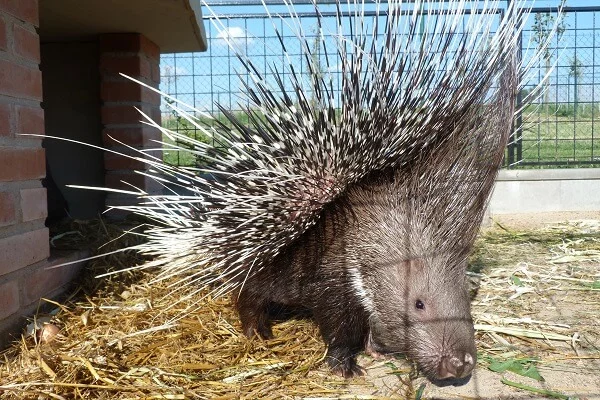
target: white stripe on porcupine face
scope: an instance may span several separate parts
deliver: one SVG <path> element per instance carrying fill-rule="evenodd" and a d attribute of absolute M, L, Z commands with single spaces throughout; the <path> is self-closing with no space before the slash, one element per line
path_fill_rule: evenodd
<path fill-rule="evenodd" d="M 365 289 L 363 280 L 362 276 L 360 272 L 357 268 L 353 267 L 349 269 L 351 279 L 351 285 L 355 293 L 360 300 L 361 304 L 364 306 L 365 310 L 371 314 L 373 314 L 375 308 L 369 292 Z"/>

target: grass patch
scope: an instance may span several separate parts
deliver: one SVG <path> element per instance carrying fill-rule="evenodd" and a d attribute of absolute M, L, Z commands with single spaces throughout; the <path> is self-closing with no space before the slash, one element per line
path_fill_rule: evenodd
<path fill-rule="evenodd" d="M 536 109 L 529 107 L 523 113 L 524 118 L 521 144 L 522 154 L 522 163 L 536 165 L 514 165 L 513 168 L 534 168 L 551 165 L 555 167 L 600 167 L 600 111 L 596 112 L 593 104 L 586 104 L 578 106 L 578 112 L 553 105 L 547 107 L 541 106 Z M 174 114 L 163 118 L 163 127 L 186 135 L 197 140 L 214 145 L 219 145 L 201 131 L 184 119 Z M 164 162 L 174 165 L 194 166 L 197 161 L 194 156 L 184 151 L 178 152 L 170 150 L 164 152 Z M 232 115 L 244 125 L 248 125 L 248 116 L 243 111 L 232 111 Z M 215 125 L 215 119 L 200 116 L 198 120 L 200 125 L 210 127 Z M 228 126 L 232 125 L 223 114 L 217 113 L 214 118 Z"/>

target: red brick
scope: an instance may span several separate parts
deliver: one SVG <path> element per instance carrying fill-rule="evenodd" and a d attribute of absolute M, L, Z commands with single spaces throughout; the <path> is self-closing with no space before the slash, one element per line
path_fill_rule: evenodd
<path fill-rule="evenodd" d="M 161 125 L 162 114 L 160 109 L 159 107 L 155 107 L 151 109 L 150 116 L 153 120 L 155 122 L 159 125 Z"/>
<path fill-rule="evenodd" d="M 44 112 L 42 108 L 38 107 L 33 107 L 17 106 L 16 108 L 17 122 L 16 133 L 21 134 L 35 134 L 42 135 L 45 133 L 44 118 Z"/>
<path fill-rule="evenodd" d="M 149 60 L 147 58 L 135 55 L 127 56 L 113 55 L 103 54 L 100 59 L 100 69 L 102 72 L 116 75 L 122 73 L 137 78 L 141 78 L 151 79 L 151 69 Z"/>
<path fill-rule="evenodd" d="M 0 50 L 5 51 L 7 51 L 8 48 L 7 31 L 6 23 L 3 18 L 0 17 Z"/>
<path fill-rule="evenodd" d="M 41 101 L 42 99 L 42 80 L 41 72 L 38 67 L 33 68 L 21 65 L 17 63 L 5 60 L 0 60 L 0 94 L 3 94 L 15 97 L 21 97 Z"/>
<path fill-rule="evenodd" d="M 159 84 L 160 82 L 160 69 L 159 62 L 151 62 L 151 77 L 152 81 L 156 84 Z"/>
<path fill-rule="evenodd" d="M 149 39 L 145 36 L 142 35 L 141 44 L 141 49 L 145 55 L 146 55 L 150 58 L 157 61 L 160 59 L 160 49 L 158 45 Z"/>
<path fill-rule="evenodd" d="M 14 23 L 14 53 L 30 61 L 38 63 L 40 62 L 40 42 L 38 34 L 34 31 L 29 30 Z"/>
<path fill-rule="evenodd" d="M 0 182 L 5 181 L 15 181 L 41 179 L 45 176 L 45 156 L 44 149 L 40 148 L 34 149 L 24 149 L 0 147 Z"/>
<path fill-rule="evenodd" d="M 142 121 L 146 121 L 146 119 L 133 105 L 106 105 L 102 107 L 101 114 L 101 119 L 102 123 L 107 125 L 112 124 L 138 124 Z M 152 117 L 155 114 L 154 109 L 160 110 L 158 107 L 144 105 L 140 105 L 136 107 L 144 113 Z"/>
<path fill-rule="evenodd" d="M 132 172 L 130 173 L 107 173 L 105 176 L 105 181 L 106 187 L 111 188 L 135 191 L 134 187 L 149 192 L 156 191 L 161 185 L 155 180 L 147 176 Z"/>
<path fill-rule="evenodd" d="M 0 320 L 4 319 L 18 311 L 20 303 L 19 300 L 19 287 L 17 281 L 10 281 L 0 285 L 0 304 L 2 305 L 0 308 Z"/>
<path fill-rule="evenodd" d="M 105 101 L 118 102 L 145 102 L 159 106 L 160 104 L 161 98 L 159 94 L 143 86 L 133 82 L 116 82 L 104 81 L 101 85 L 101 99 Z"/>
<path fill-rule="evenodd" d="M 81 269 L 79 264 L 52 267 L 51 262 L 49 264 L 22 278 L 22 289 L 23 295 L 22 297 L 24 305 L 39 301 L 39 298 L 46 297 L 54 292 L 58 289 L 63 287 L 75 278 Z M 59 263 L 65 261 L 60 258 Z"/>
<path fill-rule="evenodd" d="M 141 49 L 141 42 L 140 40 L 142 35 L 138 33 L 114 33 L 110 34 L 104 34 L 100 36 L 100 51 L 105 52 L 133 52 L 138 53 Z"/>
<path fill-rule="evenodd" d="M 14 197 L 12 193 L 6 192 L 0 192 L 0 226 L 4 226 L 13 224 L 17 221 L 16 212 Z"/>
<path fill-rule="evenodd" d="M 0 239 L 0 254 L 3 254 L 0 258 L 0 276 L 20 269 L 46 259 L 49 255 L 49 235 L 47 227 L 38 230 L 29 232 Z"/>
<path fill-rule="evenodd" d="M 11 108 L 10 104 L 4 104 L 0 103 L 0 136 L 10 136 L 12 132 L 11 131 Z"/>
<path fill-rule="evenodd" d="M 14 16 L 22 21 L 32 24 L 37 27 L 39 24 L 39 17 L 38 0 L 0 0 L 0 10 L 4 11 Z"/>
<path fill-rule="evenodd" d="M 158 60 L 160 56 L 160 49 L 156 44 L 142 34 L 136 33 L 115 33 L 113 34 L 105 34 L 100 37 L 100 48 L 102 52 L 115 52 L 138 53 L 142 53 L 153 59 Z"/>
<path fill-rule="evenodd" d="M 22 213 L 22 221 L 31 221 L 46 218 L 47 216 L 47 196 L 45 188 L 37 188 L 33 189 L 22 189 L 20 192 L 20 202 Z"/>
<path fill-rule="evenodd" d="M 156 142 L 162 140 L 162 134 L 159 129 L 148 126 L 139 126 L 141 127 L 121 128 L 105 128 L 103 131 L 103 144 L 107 147 L 112 147 L 119 146 L 120 142 L 137 148 L 159 146 Z"/>

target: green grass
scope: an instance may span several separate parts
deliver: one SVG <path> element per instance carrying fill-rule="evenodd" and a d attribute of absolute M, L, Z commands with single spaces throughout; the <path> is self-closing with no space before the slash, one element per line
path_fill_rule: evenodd
<path fill-rule="evenodd" d="M 576 115 L 572 108 L 565 110 L 541 107 L 536 113 L 527 116 L 527 109 L 524 115 L 524 129 L 522 135 L 522 156 L 524 162 L 556 163 L 575 164 L 579 162 L 590 162 L 594 161 L 597 163 L 586 166 L 600 166 L 600 112 L 596 109 L 596 116 L 591 113 L 591 106 L 586 107 L 579 107 Z"/>
<path fill-rule="evenodd" d="M 575 167 L 600 167 L 600 109 L 597 105 L 581 103 L 576 111 L 572 105 L 557 107 L 555 105 L 541 106 L 536 109 L 529 107 L 523 112 L 522 152 L 522 161 L 526 163 L 538 163 L 538 165 L 514 165 L 513 168 L 535 168 L 552 166 L 552 168 Z M 206 143 L 215 144 L 199 130 L 185 120 L 176 116 L 163 118 L 163 126 L 169 129 L 174 130 Z M 201 161 L 188 152 L 164 151 L 164 161 L 170 164 L 188 166 L 193 166 Z M 234 115 L 245 125 L 249 121 L 246 114 L 240 111 L 233 111 Z M 208 126 L 215 124 L 213 120 L 201 116 L 199 120 L 201 125 Z M 216 118 L 230 126 L 227 120 L 222 114 L 218 114 Z M 164 142 L 171 143 L 168 138 L 164 137 Z M 584 161 L 588 164 L 577 164 Z"/>
<path fill-rule="evenodd" d="M 211 139 L 185 119 L 177 116 L 171 116 L 162 119 L 162 126 L 167 129 L 180 133 L 205 143 L 211 143 Z M 197 166 L 200 160 L 197 159 L 196 156 L 188 151 L 177 151 L 168 149 L 163 152 L 163 161 L 168 164 L 172 165 L 187 166 Z M 185 148 L 185 143 L 178 143 L 175 141 L 170 139 L 167 135 L 163 134 L 162 139 L 164 143 L 172 144 L 176 144 Z M 200 125 L 208 126 L 209 119 L 205 118 L 200 118 Z"/>
<path fill-rule="evenodd" d="M 163 160 L 166 164 L 184 166 L 196 166 L 196 157 L 188 151 L 163 150 Z M 164 133 L 162 139 L 164 143 L 172 144 L 175 142 L 164 135 Z"/>

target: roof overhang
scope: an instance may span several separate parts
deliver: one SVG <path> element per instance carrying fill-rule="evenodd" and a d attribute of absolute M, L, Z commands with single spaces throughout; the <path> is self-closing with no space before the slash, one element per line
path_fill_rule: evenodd
<path fill-rule="evenodd" d="M 104 33 L 141 33 L 158 45 L 162 53 L 204 51 L 207 47 L 206 35 L 202 18 L 200 0 L 44 0 L 40 0 L 40 38 L 42 42 L 74 41 L 90 39 Z"/>

